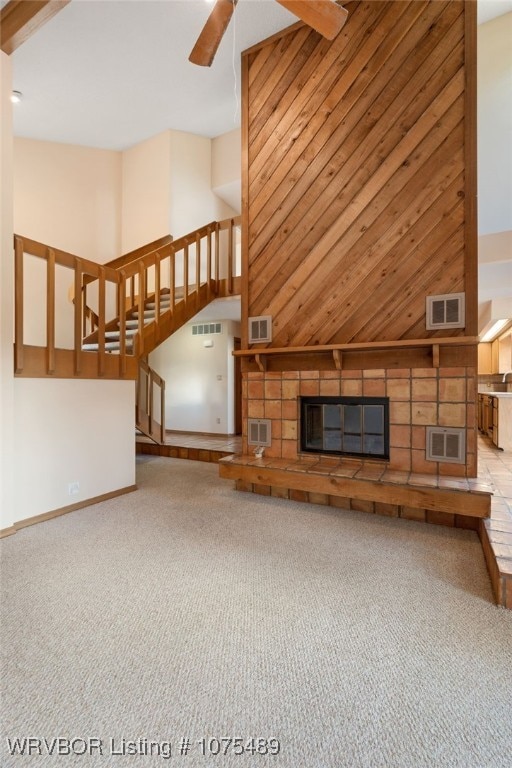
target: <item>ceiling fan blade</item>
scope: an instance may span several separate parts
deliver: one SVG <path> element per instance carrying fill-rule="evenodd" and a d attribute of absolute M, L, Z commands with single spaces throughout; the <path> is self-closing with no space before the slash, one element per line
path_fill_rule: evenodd
<path fill-rule="evenodd" d="M 189 61 L 200 66 L 211 66 L 217 50 L 231 18 L 232 17 L 237 0 L 217 0 L 210 14 L 189 57 Z"/>
<path fill-rule="evenodd" d="M 332 0 L 278 0 L 276 1 L 326 38 L 332 40 L 337 35 L 344 25 L 348 16 L 348 11 Z"/>

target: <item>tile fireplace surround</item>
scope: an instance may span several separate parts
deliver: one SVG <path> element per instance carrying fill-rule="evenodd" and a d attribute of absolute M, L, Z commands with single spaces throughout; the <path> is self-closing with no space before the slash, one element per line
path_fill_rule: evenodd
<path fill-rule="evenodd" d="M 299 397 L 315 396 L 388 397 L 390 401 L 390 459 L 384 463 L 390 469 L 420 473 L 472 477 L 476 477 L 476 438 L 477 434 L 475 405 L 477 385 L 476 369 L 472 367 L 440 368 L 396 368 L 365 370 L 246 372 L 243 379 L 243 415 L 244 419 L 243 454 L 250 454 L 254 448 L 247 445 L 247 419 L 271 419 L 272 444 L 264 450 L 267 457 L 294 459 L 300 455 Z M 466 465 L 426 460 L 426 426 L 466 428 Z"/>

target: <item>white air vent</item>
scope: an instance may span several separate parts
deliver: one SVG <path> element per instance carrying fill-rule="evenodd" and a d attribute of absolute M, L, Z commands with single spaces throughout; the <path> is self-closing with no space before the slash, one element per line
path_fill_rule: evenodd
<path fill-rule="evenodd" d="M 426 326 L 427 330 L 432 330 L 448 328 L 465 328 L 465 293 L 454 293 L 435 296 L 428 296 L 426 300 Z"/>
<path fill-rule="evenodd" d="M 271 316 L 258 316 L 249 318 L 249 343 L 268 342 L 272 341 L 272 320 Z"/>
<path fill-rule="evenodd" d="M 268 419 L 248 419 L 248 444 L 250 445 L 271 446 L 271 421 Z"/>
<path fill-rule="evenodd" d="M 197 324 L 192 326 L 192 335 L 203 335 L 222 334 L 222 323 L 205 323 L 203 324 Z"/>
<path fill-rule="evenodd" d="M 465 430 L 463 429 L 436 427 L 426 427 L 426 434 L 427 443 L 426 450 L 426 459 L 432 461 L 456 463 L 465 463 Z"/>

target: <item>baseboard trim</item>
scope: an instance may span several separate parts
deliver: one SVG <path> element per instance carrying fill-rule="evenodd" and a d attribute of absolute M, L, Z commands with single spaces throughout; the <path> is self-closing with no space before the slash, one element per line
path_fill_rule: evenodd
<path fill-rule="evenodd" d="M 0 530 L 0 538 L 11 535 L 24 528 L 50 520 L 68 513 L 82 509 L 87 507 L 137 490 L 137 484 L 125 487 L 63 507 L 16 522 L 11 527 Z"/>
<path fill-rule="evenodd" d="M 15 527 L 14 525 L 4 529 L 0 529 L 0 538 L 3 538 L 11 535 L 16 533 L 17 532 Z"/>

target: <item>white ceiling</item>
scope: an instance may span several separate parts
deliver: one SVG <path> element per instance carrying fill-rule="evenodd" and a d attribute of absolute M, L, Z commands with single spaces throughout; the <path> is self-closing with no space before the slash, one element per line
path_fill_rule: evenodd
<path fill-rule="evenodd" d="M 240 52 L 296 21 L 295 17 L 272 0 L 240 0 L 211 69 L 199 67 L 188 62 L 188 56 L 212 8 L 205 0 L 73 0 L 13 54 L 13 87 L 23 93 L 23 101 L 15 110 L 15 135 L 60 142 L 112 149 L 124 149 L 169 128 L 213 137 L 240 125 Z"/>
<path fill-rule="evenodd" d="M 117 150 L 126 148 L 169 128 L 214 137 L 240 125 L 240 52 L 294 22 L 296 18 L 273 0 L 240 0 L 233 19 L 211 68 L 196 67 L 188 62 L 188 55 L 211 9 L 206 0 L 74 0 L 13 54 L 13 87 L 23 93 L 23 101 L 15 108 L 14 127 L 17 136 Z M 512 0 L 479 0 L 479 20 L 483 21 L 512 10 Z"/>

